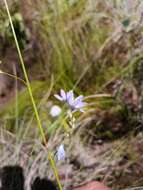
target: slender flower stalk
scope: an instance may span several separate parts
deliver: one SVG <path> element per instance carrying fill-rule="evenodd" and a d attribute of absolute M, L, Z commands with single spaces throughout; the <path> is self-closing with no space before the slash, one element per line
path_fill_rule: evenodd
<path fill-rule="evenodd" d="M 75 98 L 74 99 L 74 95 L 73 90 L 71 90 L 67 92 L 65 92 L 62 88 L 60 91 L 60 94 L 56 94 L 54 95 L 56 99 L 57 99 L 62 102 L 67 104 L 68 108 L 67 112 L 66 113 L 66 124 L 69 126 L 70 130 L 66 131 L 66 137 L 68 137 L 69 138 L 73 131 L 73 130 L 76 126 L 75 122 L 76 120 L 76 118 L 75 118 L 73 113 L 78 111 L 83 112 L 84 112 L 84 111 L 83 107 L 84 108 L 86 104 L 87 103 L 82 100 L 84 100 L 84 96 L 81 95 Z M 65 158 L 65 151 L 64 146 L 62 143 L 57 149 L 57 151 L 56 156 L 58 161 L 66 159 Z"/>
<path fill-rule="evenodd" d="M 73 114 L 71 110 L 68 110 L 67 113 L 67 115 L 69 119 L 69 124 L 72 129 L 73 129 L 77 126 L 76 125 L 75 123 L 76 119 Z"/>

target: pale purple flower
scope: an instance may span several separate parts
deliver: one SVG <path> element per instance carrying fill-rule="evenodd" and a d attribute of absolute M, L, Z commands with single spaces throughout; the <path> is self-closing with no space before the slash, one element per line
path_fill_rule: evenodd
<path fill-rule="evenodd" d="M 57 157 L 58 161 L 66 159 L 65 158 L 65 154 L 64 145 L 62 144 L 58 147 L 57 152 Z"/>
<path fill-rule="evenodd" d="M 60 95 L 57 95 L 56 93 L 55 97 L 59 100 L 67 103 L 72 111 L 76 111 L 78 110 L 82 112 L 83 112 L 83 108 L 86 104 L 87 103 L 83 102 L 84 98 L 85 97 L 81 95 L 76 98 L 74 98 L 74 94 L 72 90 L 71 90 L 68 92 L 67 93 L 63 90 L 61 90 L 60 93 Z"/>

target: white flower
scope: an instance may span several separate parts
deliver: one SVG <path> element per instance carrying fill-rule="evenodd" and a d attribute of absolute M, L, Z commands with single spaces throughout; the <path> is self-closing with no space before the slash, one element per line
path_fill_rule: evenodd
<path fill-rule="evenodd" d="M 65 154 L 64 145 L 62 144 L 58 147 L 57 152 L 57 157 L 58 161 L 63 160 L 64 160 L 65 156 Z"/>
<path fill-rule="evenodd" d="M 61 108 L 59 106 L 55 105 L 51 107 L 50 114 L 52 117 L 56 117 L 60 115 L 61 111 Z"/>

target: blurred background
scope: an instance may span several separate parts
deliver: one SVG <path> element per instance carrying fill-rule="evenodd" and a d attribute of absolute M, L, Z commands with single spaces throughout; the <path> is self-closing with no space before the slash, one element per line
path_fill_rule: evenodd
<path fill-rule="evenodd" d="M 68 145 L 69 149 L 67 156 L 69 159 L 68 163 L 59 165 L 63 173 L 64 169 L 70 171 L 72 175 L 68 181 L 62 180 L 66 188 L 72 185 L 75 186 L 87 180 L 88 181 L 95 179 L 104 182 L 115 190 L 132 189 L 138 188 L 143 189 L 143 147 L 142 133 L 143 127 L 143 15 L 143 0 L 46 0 L 8 0 L 8 3 L 13 23 L 28 75 L 31 85 L 34 98 L 37 105 L 44 132 L 49 140 L 49 145 L 53 151 L 60 138 L 64 138 L 63 131 L 60 127 L 61 125 L 62 117 L 54 118 L 50 115 L 50 111 L 53 105 L 61 105 L 55 99 L 53 95 L 63 89 L 67 91 L 74 89 L 76 95 L 82 94 L 89 97 L 87 101 L 89 105 L 86 112 L 78 117 L 78 129 L 75 133 L 70 143 L 65 141 Z M 13 162 L 22 163 L 27 169 L 27 173 L 31 167 L 30 159 L 36 159 L 30 153 L 34 143 L 40 139 L 31 103 L 27 89 L 23 80 L 25 80 L 19 59 L 9 20 L 3 0 L 0 0 L 0 108 L 1 154 L 0 165 L 6 156 L 5 164 Z M 43 175 L 46 171 L 46 161 L 40 160 L 37 169 Z M 10 158 L 7 156 L 14 147 L 18 150 Z M 25 161 L 21 152 L 24 148 L 28 159 Z M 41 145 L 38 144 L 34 153 L 35 155 L 41 149 Z"/>

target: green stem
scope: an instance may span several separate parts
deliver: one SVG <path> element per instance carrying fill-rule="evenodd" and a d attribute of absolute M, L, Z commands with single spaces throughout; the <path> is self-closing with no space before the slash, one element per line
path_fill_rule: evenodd
<path fill-rule="evenodd" d="M 9 18 L 10 24 L 12 31 L 16 46 L 20 61 L 22 68 L 25 78 L 27 85 L 28 90 L 32 103 L 35 114 L 37 121 L 42 137 L 44 140 L 45 142 L 45 137 L 44 133 L 42 129 L 41 123 L 39 117 L 39 116 L 36 105 L 34 99 L 31 88 L 30 84 L 26 70 L 23 59 L 19 45 L 16 34 L 14 28 L 12 20 L 9 9 L 8 5 L 7 0 L 4 0 L 5 5 L 7 12 Z"/>
<path fill-rule="evenodd" d="M 48 153 L 48 159 L 50 162 L 50 164 L 53 170 L 55 177 L 56 177 L 59 189 L 60 190 L 62 190 L 62 188 L 61 184 L 57 170 L 55 163 L 55 162 L 52 155 L 50 151 Z"/>
<path fill-rule="evenodd" d="M 22 67 L 26 82 L 28 90 L 31 100 L 35 114 L 37 122 L 40 132 L 40 134 L 42 138 L 45 145 L 46 145 L 46 140 L 44 132 L 42 126 L 39 115 L 34 98 L 33 96 L 31 87 L 30 82 L 28 78 L 28 77 L 24 63 L 24 62 L 21 52 L 17 38 L 13 24 L 9 9 L 8 5 L 7 0 L 4 0 L 4 2 L 8 16 L 10 23 L 10 24 L 12 31 L 16 46 L 20 61 Z M 52 155 L 49 151 L 48 154 L 48 158 L 50 162 L 52 168 L 54 172 L 57 182 L 59 186 L 59 189 L 62 190 L 62 188 L 59 177 L 57 169 L 55 165 L 54 158 L 53 160 Z"/>

